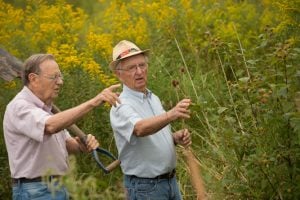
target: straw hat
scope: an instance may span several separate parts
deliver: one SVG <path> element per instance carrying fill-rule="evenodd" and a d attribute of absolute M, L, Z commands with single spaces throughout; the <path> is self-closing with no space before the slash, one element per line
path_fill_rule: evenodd
<path fill-rule="evenodd" d="M 148 55 L 150 49 L 142 50 L 132 42 L 125 40 L 121 40 L 113 49 L 113 60 L 110 64 L 109 66 L 111 70 L 115 70 L 116 67 L 119 62 L 123 59 L 139 54 L 144 53 L 142 54 Z"/>

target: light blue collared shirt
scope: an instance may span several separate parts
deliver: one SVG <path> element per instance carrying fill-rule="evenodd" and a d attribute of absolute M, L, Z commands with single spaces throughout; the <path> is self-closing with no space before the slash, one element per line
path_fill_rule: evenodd
<path fill-rule="evenodd" d="M 159 115 L 165 112 L 158 97 L 148 90 L 147 95 L 143 93 L 132 90 L 125 85 L 123 85 L 123 91 L 120 95 L 121 104 L 116 107 L 112 107 L 110 114 L 110 120 L 119 154 L 119 158 L 121 162 L 121 167 L 124 174 L 129 175 L 135 175 L 139 177 L 151 178 L 171 171 L 176 165 L 176 153 L 174 144 L 170 124 L 154 134 L 143 137 L 136 137 L 133 133 L 134 127 L 137 122 L 144 119 Z"/>

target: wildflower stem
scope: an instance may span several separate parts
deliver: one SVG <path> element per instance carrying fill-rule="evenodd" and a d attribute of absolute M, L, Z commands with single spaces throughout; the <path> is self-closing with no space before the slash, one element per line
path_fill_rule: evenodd
<path fill-rule="evenodd" d="M 176 38 L 176 36 L 174 39 L 176 43 L 178 49 L 184 65 L 185 69 L 186 70 L 192 86 L 198 102 L 199 98 L 197 92 L 195 88 L 195 86 L 192 79 L 189 71 L 187 66 L 183 55 L 180 47 L 179 46 L 178 42 Z"/>
<path fill-rule="evenodd" d="M 248 67 L 244 53 L 244 51 L 239 37 L 236 29 L 236 27 L 233 23 L 233 27 L 235 31 L 235 35 L 236 34 L 239 45 L 243 59 L 245 67 L 247 74 L 247 75 L 250 81 L 251 76 L 250 78 L 250 73 L 248 69 Z"/>
<path fill-rule="evenodd" d="M 218 58 L 219 61 L 221 66 L 224 77 L 226 84 L 230 97 L 230 101 L 233 106 L 234 112 L 240 128 L 243 134 L 244 134 L 244 133 L 243 129 L 244 130 L 238 115 L 236 109 L 236 107 L 235 107 L 233 98 L 228 82 L 226 74 L 224 68 L 224 66 L 220 57 L 219 52 L 217 49 L 216 51 Z"/>
<path fill-rule="evenodd" d="M 241 49 L 241 53 L 243 58 L 244 63 L 247 74 L 248 77 L 250 82 L 251 82 L 251 78 L 250 73 L 248 69 L 248 67 L 244 53 L 244 52 L 239 36 L 236 29 L 236 27 L 233 23 L 233 26 L 235 33 L 236 34 L 240 49 Z M 254 118 L 255 122 L 255 128 L 257 131 L 257 125 L 258 123 L 255 113 L 252 103 L 251 104 L 252 117 Z M 249 92 L 247 89 L 247 97 L 250 103 Z"/>

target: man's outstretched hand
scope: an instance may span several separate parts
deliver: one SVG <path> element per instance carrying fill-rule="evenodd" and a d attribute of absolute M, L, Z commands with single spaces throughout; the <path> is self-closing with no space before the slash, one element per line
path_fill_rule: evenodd
<path fill-rule="evenodd" d="M 119 97 L 119 93 L 114 91 L 121 86 L 121 84 L 117 84 L 115 85 L 111 85 L 110 87 L 106 88 L 102 91 L 95 97 L 98 104 L 99 105 L 103 103 L 104 102 L 106 102 L 113 106 L 116 106 L 117 103 L 121 104 Z"/>

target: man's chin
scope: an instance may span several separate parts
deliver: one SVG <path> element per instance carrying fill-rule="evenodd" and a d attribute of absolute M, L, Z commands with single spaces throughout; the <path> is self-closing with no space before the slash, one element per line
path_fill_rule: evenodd
<path fill-rule="evenodd" d="M 136 90 L 140 92 L 145 93 L 146 89 L 146 87 L 137 87 Z"/>
<path fill-rule="evenodd" d="M 58 91 L 53 94 L 53 98 L 57 98 L 59 94 L 59 91 Z"/>

